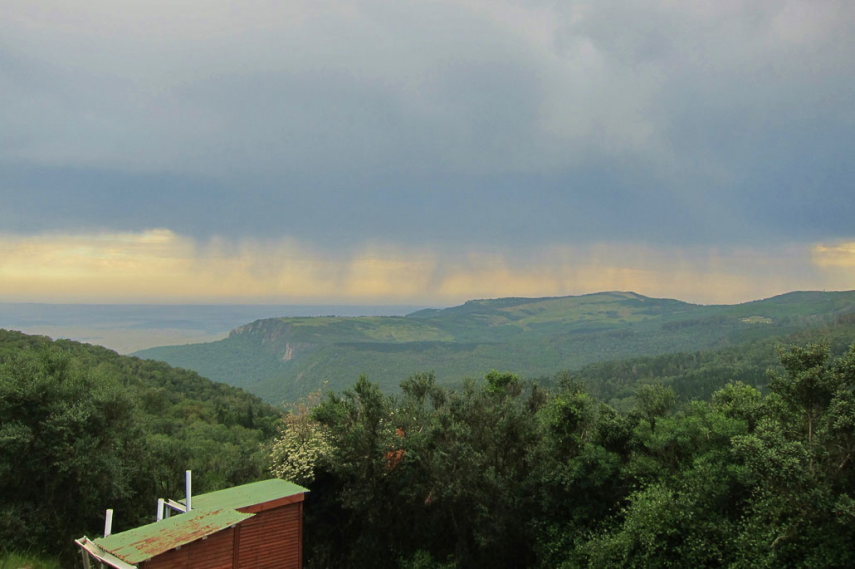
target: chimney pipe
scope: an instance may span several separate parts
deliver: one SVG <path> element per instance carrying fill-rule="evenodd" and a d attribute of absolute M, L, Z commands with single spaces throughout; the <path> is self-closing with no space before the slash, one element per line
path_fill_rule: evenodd
<path fill-rule="evenodd" d="M 164 517 L 164 512 L 165 500 L 162 498 L 158 498 L 157 503 L 157 508 L 156 521 L 161 521 Z"/>
<path fill-rule="evenodd" d="M 104 537 L 108 537 L 111 533 L 112 529 L 113 509 L 106 509 L 105 521 L 104 532 Z"/>
<path fill-rule="evenodd" d="M 185 476 L 185 481 L 186 501 L 185 506 L 186 504 L 186 511 L 190 511 L 192 509 L 191 502 L 191 471 L 186 469 Z"/>

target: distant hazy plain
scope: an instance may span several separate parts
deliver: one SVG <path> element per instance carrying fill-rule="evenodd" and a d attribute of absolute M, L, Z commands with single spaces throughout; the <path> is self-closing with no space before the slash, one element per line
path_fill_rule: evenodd
<path fill-rule="evenodd" d="M 320 316 L 324 315 L 353 316 L 403 315 L 425 307 L 398 305 L 383 306 L 287 305 L 166 305 L 0 303 L 0 328 L 15 330 L 30 334 L 45 335 L 55 339 L 64 338 L 104 346 L 124 354 L 155 346 L 208 342 L 226 337 L 229 331 L 236 327 L 258 319 L 285 316 Z"/>

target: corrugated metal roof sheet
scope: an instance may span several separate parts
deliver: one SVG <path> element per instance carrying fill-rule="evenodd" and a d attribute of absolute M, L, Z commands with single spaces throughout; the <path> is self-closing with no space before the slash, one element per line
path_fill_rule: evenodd
<path fill-rule="evenodd" d="M 192 506 L 194 511 L 198 509 L 239 509 L 283 498 L 294 495 L 308 492 L 308 489 L 287 481 L 279 479 L 271 479 L 234 487 L 192 497 Z"/>
<path fill-rule="evenodd" d="M 190 513 L 180 514 L 161 521 L 93 540 L 97 546 L 128 563 L 135 564 L 180 546 L 227 528 L 254 515 L 247 513 L 242 513 L 232 509 L 210 510 L 193 509 Z"/>
<path fill-rule="evenodd" d="M 236 510 L 308 492 L 307 488 L 279 479 L 271 479 L 217 491 L 192 497 L 192 511 L 178 514 L 164 520 L 93 540 L 98 547 L 130 564 L 136 564 L 175 548 L 192 542 L 227 528 L 254 515 Z"/>

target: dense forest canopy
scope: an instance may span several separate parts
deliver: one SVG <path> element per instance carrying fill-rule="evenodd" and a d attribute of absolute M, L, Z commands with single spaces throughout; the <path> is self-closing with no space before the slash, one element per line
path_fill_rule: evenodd
<path fill-rule="evenodd" d="M 549 390 L 508 373 L 492 372 L 481 382 L 469 381 L 460 390 L 439 386 L 431 374 L 419 374 L 402 383 L 400 395 L 386 395 L 364 377 L 343 394 L 331 393 L 314 407 L 290 416 L 273 449 L 274 470 L 312 488 L 307 507 L 307 567 L 435 568 L 522 567 L 552 568 L 855 567 L 855 346 L 840 357 L 831 357 L 828 346 L 819 344 L 782 350 L 780 369 L 771 375 L 767 395 L 740 381 L 725 384 L 707 399 L 680 402 L 672 388 L 656 382 L 637 386 L 632 407 L 624 413 L 596 399 L 569 375 L 562 375 Z"/>
<path fill-rule="evenodd" d="M 849 567 L 855 565 L 855 350 L 847 327 L 825 327 L 827 341 L 777 349 L 765 340 L 713 352 L 694 352 L 606 363 L 533 380 L 497 370 L 452 386 L 439 384 L 432 373 L 415 374 L 390 392 L 363 376 L 347 390 L 315 393 L 285 414 L 240 390 L 161 363 L 120 356 L 100 347 L 0 331 L 0 533 L 5 549 L 48 552 L 73 565 L 71 539 L 101 531 L 104 508 L 115 508 L 117 531 L 152 521 L 156 497 L 180 495 L 181 471 L 194 469 L 194 489 L 201 492 L 274 475 L 308 486 L 305 532 L 306 566 L 313 569 L 340 567 L 382 569 L 682 567 Z"/>
<path fill-rule="evenodd" d="M 226 385 L 214 383 L 190 371 L 173 368 L 163 363 L 124 357 L 100 347 L 0 330 L 0 540 L 6 548 L 69 553 L 73 540 L 87 532 L 96 536 L 103 526 L 104 510 L 114 508 L 116 532 L 153 521 L 157 497 L 181 496 L 184 469 L 194 469 L 194 488 L 201 492 L 265 477 L 267 458 L 262 444 L 272 436 L 280 412 L 252 395 Z"/>

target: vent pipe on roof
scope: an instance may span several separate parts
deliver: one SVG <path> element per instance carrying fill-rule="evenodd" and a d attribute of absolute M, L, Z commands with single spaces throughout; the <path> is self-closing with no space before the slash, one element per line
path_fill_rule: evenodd
<path fill-rule="evenodd" d="M 105 521 L 104 532 L 104 537 L 108 537 L 111 533 L 112 529 L 113 509 L 106 509 Z"/>
<path fill-rule="evenodd" d="M 185 476 L 185 481 L 186 501 L 185 503 L 186 507 L 186 511 L 190 511 L 192 509 L 191 502 L 191 471 L 186 469 Z"/>
<path fill-rule="evenodd" d="M 165 500 L 162 498 L 158 498 L 157 502 L 157 506 L 156 521 L 160 521 L 164 518 Z"/>

